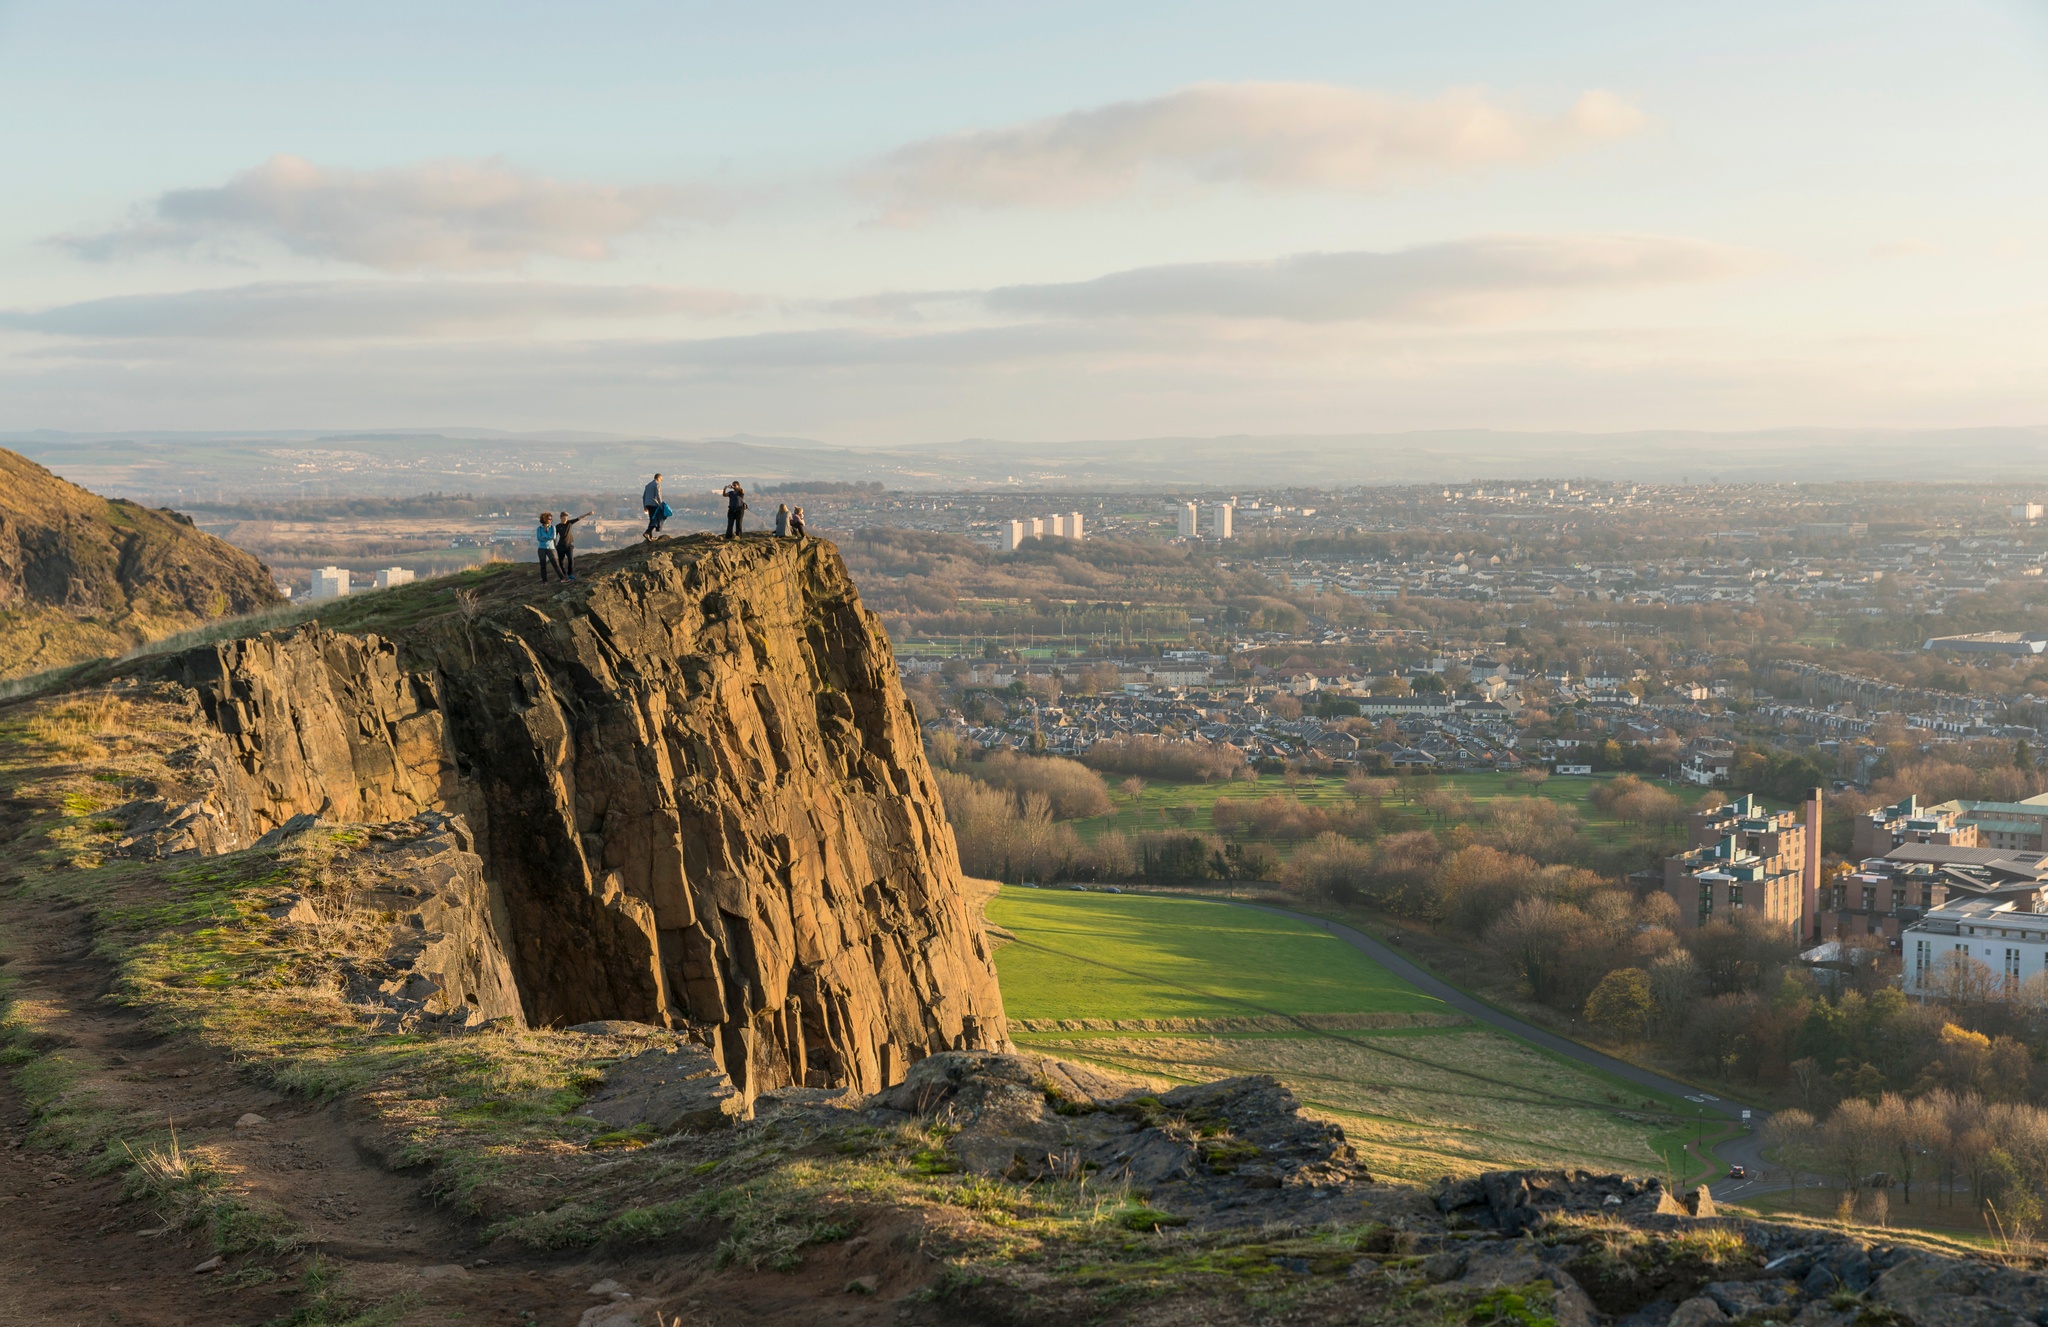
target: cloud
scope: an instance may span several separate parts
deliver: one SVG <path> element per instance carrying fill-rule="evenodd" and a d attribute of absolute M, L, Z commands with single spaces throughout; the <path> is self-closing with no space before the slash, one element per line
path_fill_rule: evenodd
<path fill-rule="evenodd" d="M 268 239 L 301 254 L 396 272 L 430 269 L 457 271 L 513 268 L 541 255 L 594 261 L 610 257 L 612 241 L 671 215 L 710 215 L 718 203 L 707 191 L 654 186 L 620 187 L 554 180 L 517 170 L 501 160 L 444 160 L 376 170 L 327 169 L 295 156 L 278 155 L 216 187 L 175 190 L 159 196 L 131 223 L 102 233 L 57 235 L 51 242 L 87 259 L 104 260 L 153 251 L 193 249 L 250 238 Z"/>
<path fill-rule="evenodd" d="M 0 311 L 0 327 L 62 336 L 113 339 L 160 338 L 326 340 L 503 335 L 561 321 L 624 320 L 680 316 L 717 317 L 746 311 L 760 304 L 756 298 L 724 292 L 653 286 L 609 286 L 520 281 L 358 281 L 354 282 L 262 283 L 236 287 L 104 298 L 35 311 Z"/>
<path fill-rule="evenodd" d="M 976 292 L 893 293 L 840 302 L 835 310 L 862 315 L 916 318 L 935 306 L 970 305 L 998 313 L 1073 318 L 1175 318 L 1274 319 L 1306 323 L 1356 321 L 1462 324 L 1498 322 L 1542 311 L 1574 296 L 1609 290 L 1718 280 L 1759 270 L 1774 260 L 1764 253 L 1694 239 L 1621 235 L 1487 236 L 1398 250 L 1298 254 L 1267 261 L 1168 265 L 1128 270 L 1074 283 L 1017 285 Z"/>
<path fill-rule="evenodd" d="M 1640 132 L 1649 121 L 1641 111 L 1611 93 L 1589 90 L 1560 115 L 1534 114 L 1463 89 L 1424 101 L 1323 84 L 1250 82 L 1199 84 L 1157 98 L 1116 103 L 1013 126 L 926 139 L 890 152 L 857 178 L 856 187 L 884 203 L 893 219 L 910 220 L 939 207 L 1065 207 L 1130 193 L 1154 176 L 1176 176 L 1203 184 L 1288 189 L 1365 190 L 1472 168 L 1538 160 Z"/>

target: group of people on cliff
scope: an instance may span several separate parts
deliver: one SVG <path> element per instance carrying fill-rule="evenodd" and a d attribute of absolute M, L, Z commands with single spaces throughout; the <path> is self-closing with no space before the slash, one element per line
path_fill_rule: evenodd
<path fill-rule="evenodd" d="M 650 540 L 660 533 L 666 520 L 673 514 L 673 510 L 663 497 L 661 487 L 662 475 L 657 472 L 643 490 L 643 506 L 648 516 L 648 524 L 642 538 Z M 720 492 L 727 502 L 726 538 L 736 537 L 743 532 L 744 518 L 749 509 L 744 488 L 737 479 Z M 779 504 L 774 522 L 776 537 L 802 537 L 805 533 L 805 518 L 802 506 L 792 508 L 787 503 Z"/>
<path fill-rule="evenodd" d="M 574 549 L 574 526 L 592 515 L 589 511 L 572 518 L 567 511 L 556 513 L 540 512 L 535 533 L 542 583 L 547 583 L 551 570 L 562 580 L 575 579 L 573 559 Z M 661 533 L 665 521 L 674 513 L 662 495 L 662 475 L 657 472 L 643 490 L 642 501 L 649 520 L 642 539 L 651 540 Z M 727 538 L 741 535 L 747 507 L 745 490 L 737 479 L 720 492 L 727 499 Z M 793 507 L 780 503 L 774 519 L 775 536 L 802 538 L 805 534 L 805 516 L 802 506 Z"/>

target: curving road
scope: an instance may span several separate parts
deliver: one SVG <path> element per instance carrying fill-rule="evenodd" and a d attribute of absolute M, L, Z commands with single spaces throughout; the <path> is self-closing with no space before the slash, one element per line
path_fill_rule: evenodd
<path fill-rule="evenodd" d="M 1422 991 L 1484 1023 L 1570 1059 L 1640 1086 L 1696 1103 L 1708 1113 L 1739 1121 L 1746 1109 L 1752 1111 L 1752 1124 L 1761 1122 L 1767 1111 L 1708 1095 L 1699 1088 L 1628 1063 L 1517 1018 L 1440 979 L 1392 947 L 1355 928 L 1333 920 L 1270 905 L 1230 900 L 1233 904 L 1317 926 L 1336 936 Z M 1711 1153 L 1725 1163 L 1744 1165 L 1752 1178 L 1742 1181 L 1717 1180 L 1711 1185 L 1717 1198 L 1733 1198 L 1785 1187 L 1782 1181 L 1766 1180 L 1759 1135 L 1752 1129 L 1716 1144 Z"/>

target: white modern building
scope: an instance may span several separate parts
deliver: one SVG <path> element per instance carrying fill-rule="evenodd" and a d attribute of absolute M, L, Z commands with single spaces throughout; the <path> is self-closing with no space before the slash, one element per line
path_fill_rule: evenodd
<path fill-rule="evenodd" d="M 2044 514 L 2044 507 L 2041 503 L 2024 502 L 2011 505 L 2009 509 L 2010 517 L 2014 520 L 2030 524 L 2040 521 Z"/>
<path fill-rule="evenodd" d="M 1065 518 L 1066 524 L 1066 537 L 1076 541 L 1081 541 L 1084 537 L 1084 524 L 1082 512 L 1069 512 Z"/>
<path fill-rule="evenodd" d="M 1975 896 L 1933 908 L 1901 931 L 1902 982 L 1905 993 L 1912 996 L 1937 996 L 1953 992 L 1961 982 L 1985 982 L 1992 996 L 2009 995 L 2028 979 L 2048 972 L 2048 914 L 2021 910 L 2014 900 Z M 1978 974 L 1972 966 L 1980 963 L 1985 971 Z"/>
<path fill-rule="evenodd" d="M 308 598 L 314 600 L 321 600 L 342 597 L 350 594 L 351 580 L 349 570 L 333 566 L 320 568 L 314 575 Z"/>
<path fill-rule="evenodd" d="M 1233 522 L 1234 506 L 1229 503 L 1213 504 L 1209 510 L 1209 538 L 1220 541 L 1233 539 Z"/>
<path fill-rule="evenodd" d="M 1033 517 L 1024 520 L 1025 532 L 1030 538 L 1042 538 L 1047 534 L 1045 519 Z"/>
<path fill-rule="evenodd" d="M 1178 537 L 1185 539 L 1196 539 L 1199 534 L 1199 509 L 1197 503 L 1189 502 L 1181 505 L 1178 514 Z"/>
<path fill-rule="evenodd" d="M 415 573 L 409 569 L 394 566 L 374 573 L 374 588 L 383 589 L 413 583 L 416 579 Z"/>
<path fill-rule="evenodd" d="M 1017 520 L 1010 520 L 1004 529 L 1001 542 L 1003 551 L 1015 551 L 1020 547 L 1025 534 L 1025 527 L 1024 522 Z"/>

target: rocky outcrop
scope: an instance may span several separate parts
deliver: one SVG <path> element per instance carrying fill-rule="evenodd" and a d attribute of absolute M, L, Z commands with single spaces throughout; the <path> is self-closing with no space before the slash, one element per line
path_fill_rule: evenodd
<path fill-rule="evenodd" d="M 281 602 L 268 570 L 255 557 L 197 529 L 182 514 L 99 497 L 15 453 L 0 448 L 0 678 L 18 677 L 115 652 L 218 618 L 248 613 Z"/>
<path fill-rule="evenodd" d="M 1083 1177 L 1138 1189 L 1178 1221 L 1221 1226 L 1328 1219 L 1339 1211 L 1332 1204 L 1345 1186 L 1370 1181 L 1338 1126 L 1304 1116 L 1292 1093 L 1271 1076 L 1248 1076 L 1154 1092 L 1139 1084 L 1040 1056 L 966 1052 L 935 1055 L 914 1066 L 903 1083 L 865 1103 L 870 1112 L 936 1119 L 958 1127 L 946 1146 L 962 1170 L 1017 1180 Z"/>
<path fill-rule="evenodd" d="M 883 631 L 862 607 L 835 549 L 819 540 L 688 538 L 587 560 L 582 580 L 539 588 L 519 568 L 496 574 L 464 601 L 447 582 L 391 591 L 380 600 L 404 632 L 340 634 L 318 626 L 204 647 L 148 666 L 147 674 L 185 688 L 210 735 L 190 759 L 212 769 L 214 790 L 199 808 L 162 808 L 196 846 L 239 847 L 303 813 L 349 822 L 402 820 L 432 809 L 462 815 L 472 830 L 527 1020 L 544 1027 L 615 1018 L 683 1030 L 709 1045 L 745 1098 L 790 1084 L 878 1091 L 934 1051 L 1006 1046 L 1000 998 L 980 925 L 963 904 L 957 855 Z"/>

